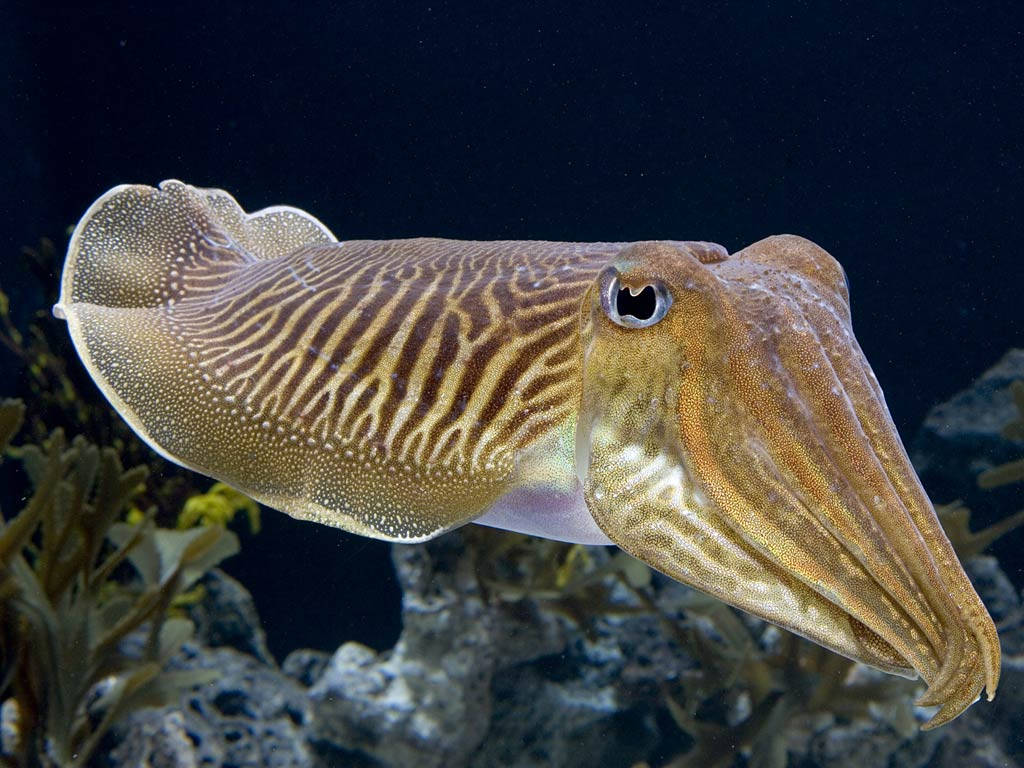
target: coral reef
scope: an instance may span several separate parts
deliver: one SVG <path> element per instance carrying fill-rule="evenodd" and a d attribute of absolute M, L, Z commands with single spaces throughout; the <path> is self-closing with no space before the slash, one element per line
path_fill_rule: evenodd
<path fill-rule="evenodd" d="M 630 587 L 606 550 L 591 550 L 580 580 L 593 573 L 615 611 L 596 611 L 581 624 L 543 597 L 495 591 L 480 574 L 520 571 L 524 584 L 543 584 L 542 573 L 556 573 L 565 562 L 541 564 L 514 535 L 468 529 L 426 544 L 392 548 L 404 595 L 403 635 L 396 648 L 380 653 L 350 642 L 331 655 L 306 650 L 293 653 L 279 670 L 227 646 L 211 652 L 201 634 L 172 661 L 182 669 L 218 667 L 223 673 L 215 684 L 192 692 L 173 707 L 135 712 L 117 730 L 116 765 L 333 766 L 587 766 L 591 765 L 871 767 L 951 765 L 986 754 L 998 756 L 988 765 L 1015 766 L 1013 726 L 1024 711 L 1018 669 L 1011 664 L 995 704 L 981 712 L 976 708 L 943 729 L 923 734 L 916 726 L 926 718 L 910 704 L 919 684 L 869 671 L 653 574 L 649 584 Z M 1008 655 L 1024 650 L 1021 599 L 992 557 L 971 560 L 971 573 L 1001 626 Z M 158 760 L 183 737 L 189 742 L 170 762 Z M 223 614 L 211 589 L 209 610 L 214 617 Z M 507 553 L 499 563 L 479 558 L 499 550 Z"/>
<path fill-rule="evenodd" d="M 315 750 L 308 733 L 312 717 L 310 701 L 304 688 L 283 674 L 273 665 L 230 647 L 209 648 L 205 643 L 186 642 L 170 665 L 179 674 L 205 674 L 210 681 L 185 695 L 172 707 L 138 710 L 123 720 L 116 729 L 106 764 L 113 766 L 150 766 L 154 768 L 192 768 L 196 766 L 247 768 L 324 768 L 331 765 L 349 765 L 345 762 L 316 763 Z"/>

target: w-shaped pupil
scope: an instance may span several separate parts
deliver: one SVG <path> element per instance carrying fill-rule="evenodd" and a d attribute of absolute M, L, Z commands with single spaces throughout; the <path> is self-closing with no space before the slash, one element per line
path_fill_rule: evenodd
<path fill-rule="evenodd" d="M 631 315 L 641 321 L 646 321 L 654 315 L 656 308 L 656 294 L 654 288 L 650 285 L 646 285 L 635 297 L 628 288 L 621 287 L 618 292 L 616 302 L 616 309 L 620 317 Z"/>

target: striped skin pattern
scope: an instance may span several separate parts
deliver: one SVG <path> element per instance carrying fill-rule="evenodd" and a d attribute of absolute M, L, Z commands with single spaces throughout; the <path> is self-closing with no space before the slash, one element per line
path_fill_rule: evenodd
<path fill-rule="evenodd" d="M 513 483 L 529 447 L 551 428 L 566 424 L 579 399 L 576 312 L 582 292 L 618 246 L 551 243 L 467 243 L 438 240 L 336 242 L 328 230 L 285 208 L 260 213 L 253 228 L 228 196 L 171 182 L 160 193 L 145 187 L 122 187 L 95 207 L 72 247 L 78 260 L 65 274 L 64 293 L 78 309 L 67 318 L 84 342 L 86 363 L 126 419 L 155 449 L 183 465 L 226 479 L 257 498 L 295 515 L 390 540 L 419 541 L 476 517 Z M 130 275 L 109 266 L 127 247 L 137 251 Z M 140 245 L 133 239 L 141 226 L 149 239 Z"/>
<path fill-rule="evenodd" d="M 100 388 L 130 425 L 162 456 L 222 480 L 291 515 L 394 541 L 420 541 L 475 519 L 510 528 L 507 510 L 545 523 L 525 529 L 570 540 L 611 541 L 666 574 L 857 660 L 896 674 L 919 675 L 930 685 L 920 703 L 940 705 L 928 728 L 950 720 L 998 682 L 1000 650 L 995 628 L 952 551 L 899 440 L 877 382 L 852 333 L 847 289 L 841 267 L 816 245 L 792 236 L 771 237 L 730 256 L 720 245 L 685 241 L 626 243 L 467 242 L 431 239 L 338 242 L 323 224 L 300 210 L 278 206 L 247 215 L 227 193 L 165 181 L 159 189 L 130 185 L 112 189 L 88 210 L 72 237 L 55 314 L 66 319 L 77 351 Z M 646 295 L 659 297 L 648 314 L 621 316 L 619 302 Z M 578 526 L 562 538 L 561 524 Z"/>

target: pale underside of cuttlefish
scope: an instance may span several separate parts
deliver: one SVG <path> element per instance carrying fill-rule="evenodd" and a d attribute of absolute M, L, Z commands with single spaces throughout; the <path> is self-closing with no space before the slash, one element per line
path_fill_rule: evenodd
<path fill-rule="evenodd" d="M 161 456 L 221 480 L 290 515 L 389 541 L 423 541 L 471 521 L 568 541 L 617 545 L 667 575 L 857 660 L 892 673 L 923 678 L 929 686 L 919 703 L 940 706 L 928 726 L 949 721 L 999 681 L 1000 652 L 996 629 L 946 539 L 890 418 L 881 390 L 852 332 L 847 284 L 839 264 L 810 241 L 787 235 L 768 238 L 731 255 L 719 244 L 685 241 L 620 243 L 470 242 L 436 239 L 339 242 L 319 220 L 295 208 L 273 207 L 247 215 L 228 193 L 171 182 L 113 188 L 90 207 L 72 236 L 55 315 L 66 319 L 77 351 L 101 390 L 132 428 Z"/>

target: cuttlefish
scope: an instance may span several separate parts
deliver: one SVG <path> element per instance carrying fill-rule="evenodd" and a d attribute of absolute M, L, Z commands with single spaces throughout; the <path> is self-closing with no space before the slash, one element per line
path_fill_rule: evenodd
<path fill-rule="evenodd" d="M 928 683 L 918 703 L 939 707 L 925 727 L 941 725 L 966 710 L 984 688 L 992 699 L 1000 672 L 1000 647 L 994 624 L 965 574 L 904 451 L 873 372 L 853 335 L 845 272 L 829 254 L 808 240 L 788 235 L 769 237 L 732 254 L 718 244 L 696 241 L 593 243 L 419 239 L 339 242 L 323 223 L 302 210 L 278 205 L 248 214 L 225 192 L 167 180 L 157 188 L 130 184 L 109 190 L 86 211 L 71 239 L 55 314 L 65 320 L 83 364 L 120 415 L 157 454 L 220 480 L 289 515 L 394 542 L 419 542 L 472 522 L 583 544 L 614 544 L 663 573 L 857 661 Z"/>

